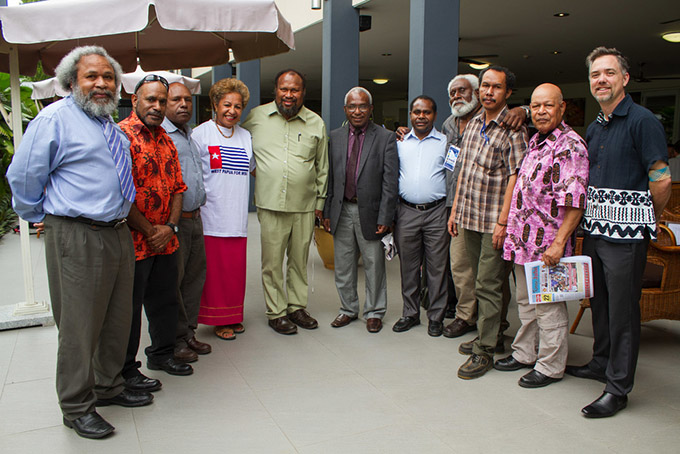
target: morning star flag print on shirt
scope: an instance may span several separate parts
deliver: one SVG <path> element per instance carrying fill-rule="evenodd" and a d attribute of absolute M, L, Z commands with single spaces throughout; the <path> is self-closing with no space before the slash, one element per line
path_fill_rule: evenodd
<path fill-rule="evenodd" d="M 218 171 L 225 173 L 239 175 L 247 175 L 250 170 L 250 161 L 245 149 L 242 148 L 221 146 L 209 146 L 210 160 L 210 165 L 211 173 Z"/>

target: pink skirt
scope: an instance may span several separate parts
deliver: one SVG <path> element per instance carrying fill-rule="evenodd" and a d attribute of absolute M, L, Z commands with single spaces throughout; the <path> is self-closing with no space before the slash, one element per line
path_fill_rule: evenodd
<path fill-rule="evenodd" d="M 198 323 L 215 326 L 235 324 L 243 322 L 246 275 L 246 255 L 247 237 L 224 237 L 204 236 L 207 266 L 205 283 L 202 295 L 198 319 Z"/>

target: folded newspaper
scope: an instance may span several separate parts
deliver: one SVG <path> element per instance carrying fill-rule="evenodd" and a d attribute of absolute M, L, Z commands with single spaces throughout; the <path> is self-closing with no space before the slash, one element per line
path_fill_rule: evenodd
<path fill-rule="evenodd" d="M 593 297 L 592 262 L 590 256 L 563 257 L 557 265 L 550 267 L 539 261 L 524 264 L 529 300 L 529 304 L 535 304 L 577 300 Z"/>

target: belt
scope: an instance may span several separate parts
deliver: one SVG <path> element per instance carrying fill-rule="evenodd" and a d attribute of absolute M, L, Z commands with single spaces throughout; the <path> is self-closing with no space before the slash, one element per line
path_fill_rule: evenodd
<path fill-rule="evenodd" d="M 420 211 L 425 211 L 435 207 L 439 205 L 445 201 L 446 197 L 440 199 L 435 201 L 422 204 L 414 204 L 407 201 L 400 197 L 400 201 L 404 204 Z"/>
<path fill-rule="evenodd" d="M 110 221 L 99 221 L 90 219 L 82 216 L 77 217 L 59 216 L 55 216 L 60 218 L 85 224 L 92 226 L 108 228 L 112 228 L 116 229 L 121 227 L 126 224 L 127 220 L 126 218 Z"/>
<path fill-rule="evenodd" d="M 181 214 L 181 218 L 191 219 L 195 219 L 199 217 L 200 215 L 200 209 L 195 209 L 197 210 L 189 211 L 183 211 Z"/>
<path fill-rule="evenodd" d="M 354 203 L 356 204 L 358 201 L 357 197 L 355 196 L 350 199 L 346 198 L 344 198 L 344 200 L 345 202 Z"/>

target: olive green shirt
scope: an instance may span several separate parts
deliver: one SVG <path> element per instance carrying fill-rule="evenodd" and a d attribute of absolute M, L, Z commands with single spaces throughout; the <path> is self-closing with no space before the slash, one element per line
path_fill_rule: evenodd
<path fill-rule="evenodd" d="M 251 133 L 253 141 L 253 153 L 256 165 L 255 192 L 255 205 L 259 208 L 275 211 L 288 212 L 308 212 L 316 210 L 323 210 L 326 196 L 328 171 L 327 137 L 324 122 L 318 115 L 303 106 L 297 116 L 286 121 L 273 102 L 252 109 L 242 126 Z"/>

